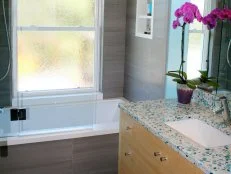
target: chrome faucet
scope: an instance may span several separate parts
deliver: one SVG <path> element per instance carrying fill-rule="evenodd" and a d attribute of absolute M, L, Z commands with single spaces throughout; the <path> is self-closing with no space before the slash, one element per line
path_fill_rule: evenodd
<path fill-rule="evenodd" d="M 222 104 L 222 108 L 219 108 L 221 109 L 215 111 L 216 114 L 220 114 L 218 113 L 223 112 L 224 120 L 226 124 L 231 124 L 231 117 L 229 107 L 228 101 L 226 97 L 224 96 L 219 98 L 221 99 L 220 100 Z"/>

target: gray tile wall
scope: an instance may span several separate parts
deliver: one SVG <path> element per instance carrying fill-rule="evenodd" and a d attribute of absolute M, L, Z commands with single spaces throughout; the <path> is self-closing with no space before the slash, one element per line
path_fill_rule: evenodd
<path fill-rule="evenodd" d="M 126 41 L 125 76 L 125 83 L 124 92 L 125 98 L 133 101 L 155 99 L 163 98 L 165 89 L 165 80 L 166 64 L 168 44 L 169 12 L 171 1 L 167 0 L 155 0 L 154 9 L 154 37 L 152 40 L 135 37 L 136 8 L 136 0 L 127 0 L 127 18 Z"/>
<path fill-rule="evenodd" d="M 0 3 L 0 78 L 5 74 L 7 70 L 10 57 L 9 49 L 8 48 L 8 44 L 7 40 L 5 27 L 4 22 L 3 10 L 2 5 L 2 0 Z M 7 77 L 2 81 L 0 81 L 0 107 L 11 106 L 11 87 L 12 75 L 11 71 L 10 71 Z M 4 0 L 5 4 L 6 16 L 9 30 L 10 30 L 9 26 L 10 22 L 10 12 L 9 14 L 10 8 L 9 9 L 10 4 L 10 0 Z"/>
<path fill-rule="evenodd" d="M 124 77 L 124 72 L 125 50 L 125 43 L 126 21 L 126 0 L 105 0 L 104 23 L 104 40 L 103 63 L 103 86 L 102 84 L 104 97 L 105 98 L 123 97 Z"/>
<path fill-rule="evenodd" d="M 14 146 L 9 146 L 9 156 L 6 158 L 0 158 L 0 173 L 3 174 L 118 174 L 118 134 L 110 134 L 112 135 L 99 136 L 67 140 L 56 141 L 40 143 Z"/>

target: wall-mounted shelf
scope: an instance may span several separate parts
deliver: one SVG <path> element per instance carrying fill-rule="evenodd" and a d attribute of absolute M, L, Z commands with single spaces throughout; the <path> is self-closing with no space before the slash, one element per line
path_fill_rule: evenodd
<path fill-rule="evenodd" d="M 153 37 L 153 32 L 154 14 L 154 0 L 137 0 L 136 20 L 136 36 L 148 39 L 152 39 Z"/>
<path fill-rule="evenodd" d="M 151 34 L 137 33 L 136 32 L 136 36 L 139 37 L 145 38 L 148 39 L 152 39 L 152 35 Z"/>
<path fill-rule="evenodd" d="M 141 19 L 152 19 L 154 17 L 150 16 L 145 15 L 147 16 L 143 15 L 139 15 L 138 18 Z"/>

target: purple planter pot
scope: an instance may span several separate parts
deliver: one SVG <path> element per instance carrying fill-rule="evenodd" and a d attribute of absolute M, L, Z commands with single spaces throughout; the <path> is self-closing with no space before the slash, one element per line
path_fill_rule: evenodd
<path fill-rule="evenodd" d="M 193 93 L 194 90 L 188 87 L 187 85 L 183 84 L 177 84 L 177 88 L 178 102 L 182 104 L 189 104 L 191 101 Z"/>

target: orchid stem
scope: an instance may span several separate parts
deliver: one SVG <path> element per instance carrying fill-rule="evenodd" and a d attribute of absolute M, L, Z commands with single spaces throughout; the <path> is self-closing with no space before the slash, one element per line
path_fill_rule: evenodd
<path fill-rule="evenodd" d="M 208 46 L 207 59 L 206 61 L 207 65 L 206 64 L 207 68 L 206 66 L 207 70 L 207 78 L 209 76 L 209 72 L 210 68 L 209 70 L 210 66 L 210 50 L 211 36 L 211 30 L 209 30 L 209 37 Z"/>
<path fill-rule="evenodd" d="M 183 83 L 187 83 L 186 82 L 187 79 L 185 79 L 184 74 L 184 62 L 185 64 L 184 57 L 184 48 L 185 34 L 185 28 L 186 24 L 185 22 L 182 26 L 182 33 L 181 48 L 181 62 L 179 70 L 179 74 L 181 77 Z"/>

